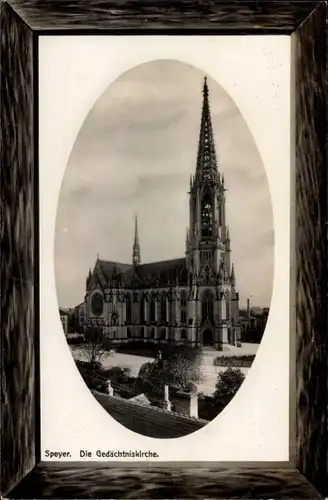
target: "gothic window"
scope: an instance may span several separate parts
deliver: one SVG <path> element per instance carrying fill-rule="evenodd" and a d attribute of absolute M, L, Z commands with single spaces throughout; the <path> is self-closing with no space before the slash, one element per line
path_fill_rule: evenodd
<path fill-rule="evenodd" d="M 182 290 L 181 293 L 181 308 L 180 319 L 181 323 L 185 324 L 187 321 L 187 294 L 185 290 Z"/>
<path fill-rule="evenodd" d="M 160 338 L 163 340 L 167 339 L 166 338 L 166 329 L 164 328 L 162 328 L 160 334 Z"/>
<path fill-rule="evenodd" d="M 145 320 L 145 301 L 144 296 L 142 293 L 140 300 L 140 321 L 142 324 Z"/>
<path fill-rule="evenodd" d="M 118 315 L 117 311 L 113 311 L 111 317 L 111 324 L 117 326 L 119 323 L 119 313 Z"/>
<path fill-rule="evenodd" d="M 149 306 L 150 310 L 149 314 L 150 312 L 150 321 L 155 321 L 156 316 L 156 312 L 155 311 L 156 307 L 155 298 L 153 294 L 150 299 L 150 303 Z"/>
<path fill-rule="evenodd" d="M 129 340 L 132 336 L 132 333 L 130 328 L 128 328 L 127 331 L 127 337 Z"/>
<path fill-rule="evenodd" d="M 212 252 L 210 251 L 202 251 L 201 254 L 201 265 L 203 265 L 210 264 L 211 262 L 212 256 Z"/>
<path fill-rule="evenodd" d="M 208 319 L 208 320 L 213 321 L 213 302 L 214 298 L 212 293 L 208 290 L 205 290 L 202 297 L 202 320 L 203 322 Z"/>
<path fill-rule="evenodd" d="M 201 214 L 202 222 L 202 236 L 206 238 L 211 238 L 212 234 L 212 224 L 213 220 L 212 207 L 210 199 L 208 196 L 207 196 L 203 198 L 202 203 L 202 216 Z"/>
<path fill-rule="evenodd" d="M 144 327 L 140 327 L 140 337 L 143 338 L 144 338 Z"/>
<path fill-rule="evenodd" d="M 131 323 L 132 319 L 132 302 L 131 295 L 129 294 L 127 294 L 126 299 L 126 321 L 129 323 Z"/>
<path fill-rule="evenodd" d="M 162 293 L 161 296 L 160 308 L 161 312 L 161 321 L 166 321 L 167 310 L 166 295 L 165 293 Z"/>
<path fill-rule="evenodd" d="M 181 339 L 183 340 L 187 339 L 187 332 L 184 328 L 181 332 Z"/>
<path fill-rule="evenodd" d="M 150 334 L 150 338 L 154 339 L 155 337 L 155 329 L 153 328 L 151 328 Z"/>
<path fill-rule="evenodd" d="M 103 297 L 101 293 L 100 292 L 96 292 L 92 295 L 91 302 L 91 311 L 94 316 L 101 316 L 103 312 Z"/>

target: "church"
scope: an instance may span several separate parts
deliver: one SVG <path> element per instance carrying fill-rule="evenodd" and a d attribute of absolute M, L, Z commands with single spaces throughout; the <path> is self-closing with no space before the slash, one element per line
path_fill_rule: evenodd
<path fill-rule="evenodd" d="M 177 259 L 142 264 L 141 251 L 138 233 L 138 222 L 136 217 L 134 238 L 131 263 L 121 263 L 97 258 L 93 271 L 89 270 L 86 280 L 86 292 L 83 306 L 83 323 L 86 328 L 93 325 L 100 329 L 114 343 L 137 341 L 161 343 L 172 342 L 178 345 L 183 343 L 193 346 L 211 346 L 221 351 L 227 343 L 240 347 L 241 329 L 239 319 L 239 300 L 233 263 L 231 263 L 231 253 L 229 229 L 226 223 L 226 212 L 225 207 L 226 191 L 223 174 L 218 172 L 215 144 L 211 121 L 208 84 L 205 76 L 203 87 L 203 97 L 200 132 L 195 174 L 190 177 L 189 202 L 189 227 L 186 234 L 185 255 Z"/>

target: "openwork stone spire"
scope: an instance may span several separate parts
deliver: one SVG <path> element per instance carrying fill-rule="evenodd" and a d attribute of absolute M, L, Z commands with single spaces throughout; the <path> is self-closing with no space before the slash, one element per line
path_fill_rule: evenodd
<path fill-rule="evenodd" d="M 211 119 L 209 101 L 209 93 L 207 83 L 207 79 L 205 76 L 203 87 L 203 100 L 201 124 L 198 149 L 196 176 L 205 180 L 215 178 L 217 177 L 217 167 L 216 154 Z"/>
<path fill-rule="evenodd" d="M 141 256 L 139 240 L 138 233 L 138 226 L 137 215 L 135 218 L 135 232 L 134 236 L 133 253 L 132 259 L 133 265 L 137 265 L 141 263 Z"/>

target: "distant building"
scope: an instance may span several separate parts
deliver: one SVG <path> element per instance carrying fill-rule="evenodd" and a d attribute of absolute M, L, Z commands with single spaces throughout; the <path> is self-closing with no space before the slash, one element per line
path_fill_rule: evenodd
<path fill-rule="evenodd" d="M 246 311 L 245 309 L 240 310 L 240 316 L 239 318 L 241 326 L 241 336 L 243 342 L 252 342 L 259 343 L 261 340 L 266 327 L 266 325 L 270 309 L 268 307 L 264 308 L 256 307 L 249 308 L 249 302 L 248 300 Z"/>
<path fill-rule="evenodd" d="M 68 333 L 68 327 L 70 310 L 68 309 L 63 308 L 59 308 L 59 312 L 61 321 L 63 326 L 63 329 L 66 336 Z"/>
<path fill-rule="evenodd" d="M 84 331 L 84 316 L 85 306 L 84 302 L 82 302 L 74 308 L 74 328 L 75 332 L 73 333 L 83 333 Z"/>
<path fill-rule="evenodd" d="M 203 104 L 195 175 L 191 176 L 189 191 L 189 226 L 186 237 L 185 256 L 177 259 L 142 264 L 137 224 L 136 220 L 134 241 L 131 264 L 97 259 L 93 271 L 90 270 L 86 280 L 86 292 L 84 306 L 85 324 L 98 326 L 114 342 L 127 342 L 134 340 L 157 342 L 169 341 L 177 344 L 184 343 L 191 345 L 209 345 L 221 350 L 224 344 L 240 345 L 239 302 L 234 266 L 231 260 L 231 254 L 229 230 L 226 220 L 226 189 L 223 175 L 218 170 L 214 137 L 211 121 L 208 86 L 205 78 L 203 89 Z"/>

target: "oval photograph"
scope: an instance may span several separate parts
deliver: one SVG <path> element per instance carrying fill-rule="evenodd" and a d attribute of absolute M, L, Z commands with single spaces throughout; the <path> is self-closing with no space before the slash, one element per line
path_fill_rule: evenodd
<path fill-rule="evenodd" d="M 159 60 L 138 66 L 121 75 L 97 100 L 83 123 L 71 153 L 62 185 L 57 214 L 55 246 L 56 283 L 60 315 L 66 339 L 79 372 L 96 399 L 111 416 L 127 428 L 140 434 L 157 438 L 176 438 L 195 432 L 217 417 L 236 394 L 250 370 L 266 327 L 270 304 L 273 278 L 274 233 L 272 208 L 266 172 L 250 130 L 233 100 L 219 84 L 198 69 L 177 61 Z"/>

